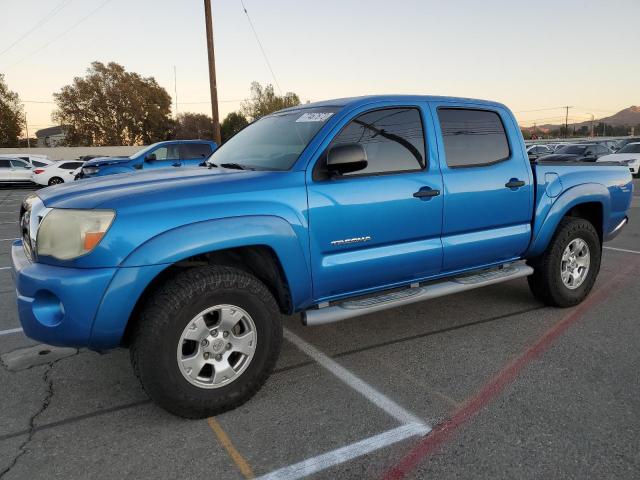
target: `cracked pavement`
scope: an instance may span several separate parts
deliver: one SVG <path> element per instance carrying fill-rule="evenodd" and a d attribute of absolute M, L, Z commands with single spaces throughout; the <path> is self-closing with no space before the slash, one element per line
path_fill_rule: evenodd
<path fill-rule="evenodd" d="M 529 365 L 491 402 L 447 440 L 435 454 L 422 460 L 408 478 L 530 479 L 545 478 L 640 478 L 640 378 L 640 283 L 640 255 L 605 250 L 598 288 L 624 269 L 637 265 L 633 274 L 625 276 L 603 302 L 591 308 L 552 345 Z M 187 421 L 169 415 L 150 403 L 130 369 L 128 352 L 120 349 L 103 354 L 80 349 L 72 356 L 13 372 L 0 363 L 0 480 L 51 478 L 78 479 L 146 478 L 165 479 L 201 477 L 227 479 L 243 478 L 239 470 L 206 421 Z M 521 280 L 316 328 L 303 328 L 294 317 L 287 325 L 294 333 L 431 425 L 438 426 L 568 312 L 537 304 Z M 340 382 L 286 341 L 275 372 L 254 400 L 215 419 L 257 476 L 397 427 L 393 419 Z M 316 474 L 314 478 L 377 479 L 414 447 L 417 439 L 410 439 Z M 8 271 L 0 271 L 0 331 L 18 327 L 13 281 Z M 640 251 L 640 196 L 635 196 L 630 224 L 610 246 Z M 37 344 L 20 334 L 0 336 L 0 355 Z M 0 224 L 0 239 L 16 236 L 15 226 Z M 8 263 L 9 244 L 0 242 L 0 267 Z M 0 208 L 3 201 L 28 192 L 0 190 Z"/>

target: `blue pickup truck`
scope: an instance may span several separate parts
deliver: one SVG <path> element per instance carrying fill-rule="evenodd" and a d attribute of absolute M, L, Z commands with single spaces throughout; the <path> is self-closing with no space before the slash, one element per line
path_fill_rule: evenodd
<path fill-rule="evenodd" d="M 77 179 L 131 172 L 138 170 L 170 167 L 197 166 L 201 164 L 216 150 L 217 146 L 216 142 L 205 140 L 175 140 L 155 143 L 144 148 L 129 157 L 97 157 L 86 162 L 78 175 Z"/>
<path fill-rule="evenodd" d="M 614 237 L 626 224 L 634 187 L 628 167 L 614 163 L 529 162 L 516 119 L 504 105 L 488 101 L 430 96 L 375 96 L 327 101 L 283 110 L 258 120 L 232 138 L 211 156 L 206 167 L 183 170 L 165 169 L 97 178 L 41 190 L 25 200 L 21 210 L 22 239 L 12 245 L 20 319 L 27 336 L 42 342 L 103 350 L 128 346 L 134 369 L 148 395 L 166 410 L 185 417 L 207 417 L 242 404 L 260 388 L 274 367 L 282 342 L 282 317 L 298 313 L 305 325 L 324 324 L 526 276 L 533 295 L 548 306 L 569 307 L 582 301 L 592 289 L 600 268 L 602 243 Z"/>

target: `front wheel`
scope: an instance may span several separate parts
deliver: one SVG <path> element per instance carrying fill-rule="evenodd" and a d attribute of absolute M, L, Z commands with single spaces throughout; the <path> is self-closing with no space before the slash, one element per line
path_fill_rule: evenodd
<path fill-rule="evenodd" d="M 186 418 L 202 418 L 215 415 L 241 405 L 259 390 L 270 374 L 278 357 L 282 340 L 281 314 L 273 297 L 267 288 L 253 276 L 233 268 L 212 266 L 192 269 L 180 274 L 162 287 L 150 299 L 137 322 L 130 351 L 133 367 L 145 391 L 159 405 L 170 412 Z"/>
<path fill-rule="evenodd" d="M 550 306 L 565 307 L 573 306 L 581 302 L 590 292 L 594 284 L 600 268 L 601 256 L 601 246 L 599 237 L 593 225 L 585 219 L 566 217 L 560 223 L 546 251 L 539 257 L 530 261 L 530 265 L 534 267 L 534 274 L 528 277 L 528 283 L 532 292 L 537 299 Z"/>

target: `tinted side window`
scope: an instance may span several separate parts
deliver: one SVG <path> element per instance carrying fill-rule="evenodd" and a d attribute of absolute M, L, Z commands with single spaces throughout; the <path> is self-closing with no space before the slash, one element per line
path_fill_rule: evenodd
<path fill-rule="evenodd" d="M 15 160 L 11 160 L 11 163 L 14 168 L 30 168 L 31 166 L 26 161 L 14 159 Z"/>
<path fill-rule="evenodd" d="M 422 169 L 425 165 L 425 149 L 423 127 L 419 111 L 414 108 L 394 108 L 374 111 L 364 114 L 351 121 L 334 139 L 331 146 L 356 143 L 362 145 L 366 152 L 368 165 L 365 169 L 344 175 L 361 175 L 404 171 Z"/>
<path fill-rule="evenodd" d="M 36 167 L 43 167 L 48 165 L 42 162 L 36 161 L 32 161 L 31 163 Z"/>
<path fill-rule="evenodd" d="M 7 168 L 7 169 L 11 167 L 9 160 L 0 159 L 0 168 Z"/>
<path fill-rule="evenodd" d="M 179 160 L 179 156 L 178 145 L 172 145 L 160 147 L 150 153 L 156 154 L 156 160 Z"/>
<path fill-rule="evenodd" d="M 181 159 L 204 159 L 209 157 L 212 153 L 210 145 L 206 144 L 182 144 L 181 147 Z"/>
<path fill-rule="evenodd" d="M 79 167 L 84 163 L 80 162 L 65 162 L 64 164 L 60 165 L 60 168 L 70 170 L 74 170 Z"/>
<path fill-rule="evenodd" d="M 480 110 L 439 108 L 438 115 L 443 138 L 447 163 L 449 167 L 462 167 L 486 165 L 507 159 L 510 153 L 507 139 L 503 124 L 499 116 L 496 112 Z"/>

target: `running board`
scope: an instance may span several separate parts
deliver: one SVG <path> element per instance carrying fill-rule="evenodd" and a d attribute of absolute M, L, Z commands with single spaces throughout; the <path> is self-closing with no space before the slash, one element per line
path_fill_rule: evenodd
<path fill-rule="evenodd" d="M 376 296 L 359 299 L 345 301 L 341 303 L 316 309 L 308 310 L 302 313 L 302 321 L 304 325 L 311 326 L 321 325 L 397 307 L 430 299 L 466 291 L 527 276 L 533 274 L 533 269 L 523 263 L 504 265 L 498 269 L 484 270 L 477 273 L 451 278 L 423 286 L 385 293 Z"/>

